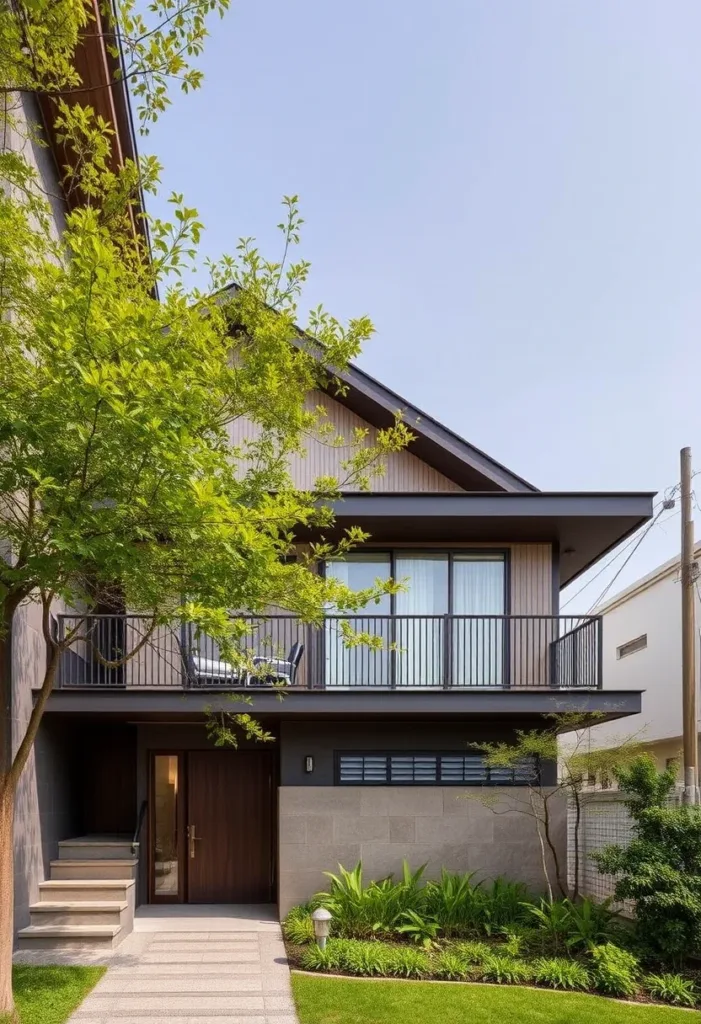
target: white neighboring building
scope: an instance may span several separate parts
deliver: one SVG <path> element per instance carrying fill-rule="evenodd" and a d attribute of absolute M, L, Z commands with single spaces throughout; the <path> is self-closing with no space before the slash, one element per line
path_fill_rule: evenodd
<path fill-rule="evenodd" d="M 603 724 L 590 729 L 592 744 L 612 743 L 629 736 L 639 737 L 656 759 L 659 768 L 664 768 L 669 759 L 679 757 L 682 745 L 681 607 L 680 565 L 678 557 L 665 563 L 595 609 L 603 618 L 603 676 L 612 690 L 643 690 L 642 714 L 631 716 L 622 721 Z M 699 686 L 699 640 L 701 624 L 701 578 L 695 589 L 696 629 L 695 633 L 697 706 L 701 727 L 701 702 L 698 698 Z M 695 560 L 701 560 L 701 543 L 695 547 Z"/>

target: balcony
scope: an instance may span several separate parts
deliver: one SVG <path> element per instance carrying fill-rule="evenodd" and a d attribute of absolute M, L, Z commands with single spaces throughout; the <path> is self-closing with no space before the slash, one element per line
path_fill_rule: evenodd
<path fill-rule="evenodd" d="M 328 615 L 321 626 L 310 626 L 287 614 L 254 617 L 241 615 L 250 628 L 240 647 L 246 666 L 236 667 L 223 658 L 215 641 L 205 636 L 196 637 L 190 625 L 177 623 L 159 627 L 149 636 L 150 619 L 137 615 L 60 615 L 56 626 L 59 640 L 76 633 L 74 645 L 61 655 L 56 682 L 57 689 L 156 691 L 248 691 L 281 687 L 292 690 L 415 691 L 518 690 L 534 689 L 595 691 L 602 688 L 602 622 L 599 616 L 449 615 Z M 347 639 L 362 634 L 375 638 L 376 647 Z"/>

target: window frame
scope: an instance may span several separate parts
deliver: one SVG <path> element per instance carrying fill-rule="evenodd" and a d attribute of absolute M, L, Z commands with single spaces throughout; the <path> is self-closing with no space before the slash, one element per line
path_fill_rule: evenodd
<path fill-rule="evenodd" d="M 411 786 L 425 788 L 435 787 L 492 788 L 500 786 L 517 787 L 522 788 L 528 786 L 530 780 L 518 780 L 514 777 L 508 782 L 498 779 L 489 778 L 491 771 L 505 771 L 506 769 L 490 769 L 485 767 L 487 776 L 483 781 L 475 782 L 460 780 L 442 779 L 440 758 L 465 758 L 471 756 L 481 756 L 466 754 L 464 750 L 386 750 L 349 750 L 343 749 L 333 751 L 334 775 L 334 786 L 345 787 L 350 786 L 373 787 L 402 787 Z M 436 758 L 436 779 L 424 781 L 413 779 L 404 781 L 391 779 L 390 759 L 394 757 L 411 758 Z M 341 762 L 344 757 L 386 759 L 386 780 L 373 781 L 367 780 L 343 781 L 341 775 Z M 542 772 L 542 766 L 539 758 L 534 756 L 533 761 L 535 772 L 533 782 L 539 785 Z"/>
<path fill-rule="evenodd" d="M 648 634 L 646 632 L 616 647 L 616 660 L 619 661 L 647 649 L 648 645 Z M 643 641 L 642 644 L 638 642 Z M 638 646 L 632 646 L 638 644 Z"/>
<path fill-rule="evenodd" d="M 350 552 L 351 556 L 361 556 L 366 553 L 389 555 L 390 579 L 395 580 L 397 556 L 424 555 L 442 555 L 448 557 L 448 578 L 447 582 L 448 598 L 448 609 L 445 614 L 454 615 L 453 575 L 455 559 L 462 556 L 479 555 L 494 555 L 502 558 L 504 569 L 504 610 L 499 614 L 505 617 L 511 615 L 511 548 L 498 546 L 479 548 L 472 547 L 464 548 L 428 548 L 424 546 L 398 547 L 376 547 L 365 546 L 358 550 Z M 390 594 L 390 615 L 396 618 L 396 594 Z M 322 574 L 326 575 L 328 562 L 334 559 L 321 562 Z M 341 559 L 338 561 L 346 561 L 349 559 Z"/>

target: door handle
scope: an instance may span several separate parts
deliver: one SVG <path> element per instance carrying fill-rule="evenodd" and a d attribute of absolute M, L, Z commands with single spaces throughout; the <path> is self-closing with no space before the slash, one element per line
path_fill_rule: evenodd
<path fill-rule="evenodd" d="M 197 841 L 202 841 L 202 837 L 196 835 L 196 825 L 187 825 L 187 835 L 189 846 L 189 853 L 190 859 L 195 859 L 196 853 L 196 847 L 195 845 Z"/>

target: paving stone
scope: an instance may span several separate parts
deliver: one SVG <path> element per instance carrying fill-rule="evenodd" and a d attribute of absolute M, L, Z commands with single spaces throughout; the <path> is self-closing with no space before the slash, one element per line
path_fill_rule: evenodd
<path fill-rule="evenodd" d="M 142 958 L 142 963 L 159 964 L 226 963 L 260 963 L 260 954 L 258 950 L 236 952 L 235 953 L 223 951 L 193 953 L 181 952 L 166 952 L 146 953 Z"/>
<path fill-rule="evenodd" d="M 282 994 L 291 994 L 291 986 L 289 977 L 273 975 L 266 973 L 261 976 L 262 991 L 265 995 Z"/>
<path fill-rule="evenodd" d="M 148 948 L 150 953 L 163 952 L 194 952 L 229 951 L 235 953 L 249 951 L 256 951 L 260 948 L 257 941 L 236 942 L 207 940 L 199 942 L 185 941 L 174 942 L 152 942 Z"/>
<path fill-rule="evenodd" d="M 224 970 L 228 976 L 261 977 L 261 965 L 260 961 L 245 963 L 202 963 L 197 961 L 191 964 L 173 963 L 140 963 L 128 966 L 111 967 L 108 976 L 133 978 L 178 976 L 185 977 L 198 977 L 202 975 L 221 975 Z"/>
<path fill-rule="evenodd" d="M 233 1011 L 248 1010 L 265 1010 L 264 1001 L 262 995 L 240 995 L 230 994 L 219 996 L 204 995 L 194 992 L 187 995 L 137 995 L 123 994 L 108 996 L 93 995 L 90 999 L 90 1008 L 92 1012 L 112 1013 L 133 1010 L 141 1012 L 156 1010 L 181 1011 L 188 1010 L 191 1014 L 211 1010 Z"/>
<path fill-rule="evenodd" d="M 264 1002 L 266 1012 L 294 1012 L 295 1006 L 291 995 L 287 996 L 271 996 L 265 995 Z"/>
<path fill-rule="evenodd" d="M 135 923 L 135 932 L 115 951 L 96 957 L 79 950 L 63 955 L 60 963 L 103 962 L 111 969 L 70 1019 L 70 1024 L 216 1024 L 298 1024 L 291 995 L 290 977 L 280 926 L 269 917 L 270 909 L 260 907 L 260 919 L 247 908 L 237 917 L 235 907 L 197 914 L 188 908 L 172 915 L 148 910 Z M 55 953 L 45 958 L 36 952 L 34 962 L 60 962 Z"/>
<path fill-rule="evenodd" d="M 111 977 L 111 971 L 94 991 L 99 995 L 124 993 L 134 995 L 163 993 L 167 994 L 192 993 L 219 994 L 229 992 L 262 992 L 262 981 L 260 976 L 231 976 L 223 975 L 192 976 L 163 978 L 157 977 L 132 977 L 128 979 Z"/>

